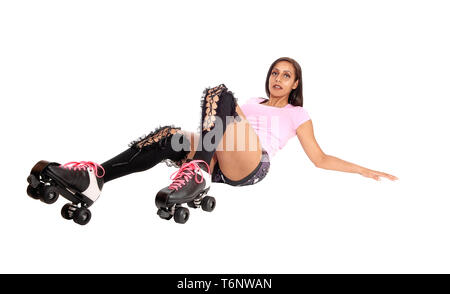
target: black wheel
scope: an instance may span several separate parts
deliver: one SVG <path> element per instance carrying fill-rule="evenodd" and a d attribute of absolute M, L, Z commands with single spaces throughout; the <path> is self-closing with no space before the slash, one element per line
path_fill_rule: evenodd
<path fill-rule="evenodd" d="M 175 211 L 174 217 L 174 221 L 177 223 L 183 224 L 187 222 L 189 218 L 189 209 L 188 209 L 184 207 L 178 207 Z"/>
<path fill-rule="evenodd" d="M 166 220 L 170 220 L 172 217 L 172 215 L 166 210 L 161 208 L 159 209 L 158 209 L 157 213 L 160 217 L 161 218 Z"/>
<path fill-rule="evenodd" d="M 193 203 L 195 202 L 191 201 L 187 203 L 188 207 L 193 208 L 197 208 L 197 206 Z"/>
<path fill-rule="evenodd" d="M 88 209 L 84 207 L 80 207 L 74 211 L 72 216 L 75 223 L 79 224 L 80 225 L 85 225 L 90 221 L 91 217 L 91 213 Z"/>
<path fill-rule="evenodd" d="M 74 212 L 77 208 L 76 206 L 68 203 L 63 206 L 61 210 L 61 214 L 63 218 L 69 220 L 73 219 L 73 216 Z"/>
<path fill-rule="evenodd" d="M 56 187 L 49 185 L 51 186 L 43 186 L 39 192 L 41 192 L 40 195 L 40 200 L 47 204 L 51 204 L 57 201 L 59 195 L 57 191 Z"/>
<path fill-rule="evenodd" d="M 27 178 L 27 182 L 34 188 L 37 188 L 40 183 L 39 179 L 35 176 L 30 174 Z"/>
<path fill-rule="evenodd" d="M 216 205 L 216 201 L 214 197 L 209 196 L 205 196 L 202 201 L 201 205 L 203 210 L 209 212 L 213 211 Z"/>
<path fill-rule="evenodd" d="M 34 188 L 30 185 L 28 185 L 27 190 L 27 192 L 28 196 L 29 196 L 34 199 L 38 199 L 40 198 L 38 189 Z"/>

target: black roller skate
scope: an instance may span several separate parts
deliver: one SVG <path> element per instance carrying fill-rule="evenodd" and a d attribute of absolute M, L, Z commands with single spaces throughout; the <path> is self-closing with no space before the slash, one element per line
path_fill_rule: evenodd
<path fill-rule="evenodd" d="M 53 162 L 41 160 L 32 169 L 30 174 L 27 179 L 29 184 L 27 188 L 27 194 L 34 199 L 39 199 L 43 202 L 49 204 L 55 203 L 60 195 L 72 202 L 64 205 L 61 211 L 62 217 L 69 220 L 72 219 L 76 224 L 85 225 L 91 220 L 91 213 L 88 208 L 97 200 L 101 192 L 103 185 L 104 170 L 102 166 L 92 162 L 70 162 L 63 165 Z M 102 175 L 98 175 L 98 168 L 103 171 Z"/>
<path fill-rule="evenodd" d="M 187 203 L 190 208 L 197 208 L 201 207 L 204 211 L 213 211 L 216 204 L 215 198 L 210 196 L 205 196 L 209 191 L 211 183 L 211 176 L 209 173 L 209 166 L 204 160 L 197 160 L 187 159 L 185 163 L 181 166 L 177 172 L 173 173 L 170 177 L 173 181 L 169 186 L 162 189 L 156 195 L 155 203 L 158 208 L 157 214 L 162 218 L 168 220 L 174 217 L 175 222 L 183 224 L 186 223 L 189 218 L 189 209 L 181 205 Z M 207 168 L 208 172 L 204 175 L 202 170 L 198 164 L 204 164 Z"/>

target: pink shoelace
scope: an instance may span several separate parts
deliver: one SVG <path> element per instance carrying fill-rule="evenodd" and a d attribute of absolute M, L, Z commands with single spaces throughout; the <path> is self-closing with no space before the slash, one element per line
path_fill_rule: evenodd
<path fill-rule="evenodd" d="M 203 171 L 198 165 L 198 163 L 203 163 L 207 166 L 208 170 L 208 175 L 210 171 L 209 165 L 205 161 L 201 160 L 191 160 L 193 161 L 186 162 L 180 167 L 178 171 L 174 172 L 170 177 L 171 180 L 173 180 L 172 184 L 167 187 L 171 190 L 177 190 L 183 186 L 194 176 L 194 178 L 197 183 L 201 183 L 203 180 Z M 202 175 L 200 180 L 197 179 L 198 172 Z"/>
<path fill-rule="evenodd" d="M 103 167 L 100 165 L 94 162 L 88 161 L 81 161 L 79 162 L 70 162 L 63 165 L 60 165 L 61 167 L 76 170 L 86 170 L 88 167 L 90 171 L 95 171 L 95 175 L 99 178 L 101 178 L 105 175 L 105 171 Z M 103 172 L 101 176 L 98 175 L 98 171 L 99 167 Z"/>

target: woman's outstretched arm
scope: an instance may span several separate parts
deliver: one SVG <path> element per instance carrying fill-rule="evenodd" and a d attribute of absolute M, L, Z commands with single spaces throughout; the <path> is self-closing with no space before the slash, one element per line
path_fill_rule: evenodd
<path fill-rule="evenodd" d="M 369 169 L 355 164 L 324 153 L 318 144 L 314 136 L 312 121 L 308 120 L 297 128 L 296 132 L 299 140 L 305 152 L 309 158 L 315 165 L 317 167 L 329 170 L 333 170 L 353 173 L 357 173 L 363 176 L 377 180 L 380 180 L 380 177 L 384 177 L 393 180 L 397 180 L 398 178 L 392 175 L 382 172 Z"/>

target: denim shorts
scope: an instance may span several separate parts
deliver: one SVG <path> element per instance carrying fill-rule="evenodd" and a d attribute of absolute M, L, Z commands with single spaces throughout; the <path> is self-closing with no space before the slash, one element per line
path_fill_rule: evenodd
<path fill-rule="evenodd" d="M 234 186 L 243 186 L 256 184 L 256 183 L 261 181 L 267 174 L 270 168 L 270 162 L 269 157 L 267 151 L 262 148 L 262 154 L 261 159 L 257 167 L 247 176 L 240 180 L 236 181 L 228 179 L 221 171 L 218 162 L 215 164 L 212 175 L 212 182 L 228 184 Z"/>

